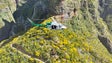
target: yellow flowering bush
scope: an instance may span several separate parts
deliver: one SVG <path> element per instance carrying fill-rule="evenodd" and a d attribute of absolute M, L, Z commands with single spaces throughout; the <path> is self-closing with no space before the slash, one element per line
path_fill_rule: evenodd
<path fill-rule="evenodd" d="M 29 58 L 29 60 L 33 62 L 35 60 L 33 58 Z"/>
<path fill-rule="evenodd" d="M 35 54 L 37 57 L 41 54 L 40 53 L 39 51 L 36 51 Z"/>
<path fill-rule="evenodd" d="M 74 53 L 72 52 L 77 52 L 77 49 L 76 48 L 72 48 L 71 47 L 70 52 Z"/>
<path fill-rule="evenodd" d="M 64 30 L 52 30 L 45 28 L 41 28 L 35 27 L 33 28 L 28 31 L 23 35 L 19 37 L 13 39 L 11 43 L 3 48 L 6 48 L 6 52 L 4 52 L 1 48 L 0 51 L 0 55 L 1 53 L 0 58 L 1 60 L 0 61 L 6 61 L 5 63 L 7 63 L 7 61 L 5 60 L 8 60 L 8 62 L 11 62 L 11 60 L 14 60 L 14 63 L 28 63 L 26 62 L 35 63 L 33 62 L 39 63 L 39 61 L 34 59 L 33 57 L 26 57 L 32 55 L 33 56 L 37 59 L 44 61 L 42 62 L 51 63 L 96 63 L 94 62 L 97 57 L 99 60 L 99 56 L 95 54 L 97 53 L 95 52 L 94 51 L 93 46 L 90 46 L 90 42 L 96 42 L 96 40 L 93 40 L 89 42 L 88 40 L 87 39 L 89 35 L 89 32 L 87 36 L 86 33 L 82 34 L 78 34 L 74 32 L 70 32 L 72 31 L 68 29 Z M 14 47 L 10 45 L 12 44 L 16 44 L 15 43 L 20 46 L 15 46 L 15 48 L 12 48 Z M 4 56 L 2 56 L 2 53 L 4 53 Z M 111 59 L 107 60 L 110 61 L 111 61 Z M 8 57 L 6 56 L 9 55 Z M 6 59 L 2 59 L 3 58 L 4 58 Z M 8 48 L 9 47 L 11 48 Z M 100 60 L 99 61 L 100 63 Z"/>
<path fill-rule="evenodd" d="M 4 49 L 0 49 L 0 54 L 4 53 L 6 51 Z"/>

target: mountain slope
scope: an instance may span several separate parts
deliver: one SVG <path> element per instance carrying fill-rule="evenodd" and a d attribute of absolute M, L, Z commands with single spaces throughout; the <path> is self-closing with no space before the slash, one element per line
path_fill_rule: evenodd
<path fill-rule="evenodd" d="M 15 63 L 21 62 L 25 63 L 38 62 L 40 61 L 49 63 L 66 63 L 64 62 L 70 63 L 76 62 L 74 63 L 101 63 L 111 63 L 112 61 L 112 57 L 107 51 L 103 45 L 102 47 L 102 45 L 98 39 L 88 32 L 83 32 L 83 34 L 78 34 L 69 29 L 65 30 L 50 30 L 46 28 L 42 28 L 34 27 L 28 31 L 23 35 L 19 36 L 15 38 L 13 38 L 13 40 L 4 46 L 3 45 L 0 49 L 1 57 L 0 55 L 1 61 L 0 59 L 1 63 L 2 61 L 6 63 L 8 62 Z M 35 60 L 38 59 L 40 60 Z"/>
<path fill-rule="evenodd" d="M 15 25 L 14 23 L 10 24 L 10 25 L 14 24 L 13 25 L 11 29 L 11 33 L 14 33 L 15 36 L 10 37 L 7 39 L 0 42 L 0 62 L 9 63 L 37 63 L 41 62 L 50 63 L 112 63 L 112 41 L 111 43 L 112 37 L 106 24 L 105 22 L 101 17 L 100 19 L 100 14 L 98 10 L 99 4 L 98 0 L 65 0 L 62 2 L 58 0 L 51 0 L 49 3 L 49 0 L 36 0 L 32 1 L 28 0 L 27 1 L 23 0 L 19 1 L 25 3 L 19 3 L 19 5 L 16 12 L 14 12 L 14 16 L 16 21 Z M 65 30 L 52 30 L 47 28 L 37 27 L 32 27 L 31 29 L 31 25 L 26 18 L 28 17 L 32 19 L 33 17 L 35 22 L 39 20 L 35 20 L 36 19 L 40 18 L 44 18 L 49 17 L 53 15 L 60 14 L 62 10 L 60 9 L 61 4 L 63 9 L 63 11 L 66 12 L 71 11 L 74 7 L 77 8 L 77 15 L 71 19 L 66 21 L 64 24 L 65 25 L 69 28 Z M 46 11 L 43 11 L 46 9 L 50 9 L 49 12 L 51 13 L 46 14 Z M 33 9 L 37 10 L 39 11 L 34 11 Z M 27 28 L 29 25 L 30 29 Z M 16 33 L 20 33 L 16 35 L 15 35 Z M 42 5 L 41 6 L 41 7 L 38 6 Z"/>

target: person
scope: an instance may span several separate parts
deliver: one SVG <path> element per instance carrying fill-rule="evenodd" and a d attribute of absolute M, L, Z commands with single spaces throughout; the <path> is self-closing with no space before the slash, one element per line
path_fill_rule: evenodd
<path fill-rule="evenodd" d="M 77 15 L 77 9 L 75 7 L 72 12 L 70 14 L 70 18 L 71 18 Z"/>

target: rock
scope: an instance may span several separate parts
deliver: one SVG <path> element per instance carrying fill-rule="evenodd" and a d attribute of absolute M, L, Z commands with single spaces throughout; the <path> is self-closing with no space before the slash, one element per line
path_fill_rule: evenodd
<path fill-rule="evenodd" d="M 112 15 L 112 7 L 111 3 L 112 5 L 112 0 L 99 0 L 99 7 L 100 15 L 107 24 L 107 25 L 111 33 L 112 31 L 112 25 L 111 27 L 112 23 L 112 17 L 111 19 Z"/>
<path fill-rule="evenodd" d="M 98 35 L 98 37 L 101 43 L 106 47 L 108 51 L 112 54 L 112 42 L 106 37 Z"/>
<path fill-rule="evenodd" d="M 99 10 L 101 11 L 101 17 L 104 18 L 105 21 L 106 17 L 107 16 L 110 14 L 112 14 L 111 10 L 112 11 L 111 3 L 112 5 L 112 0 L 99 0 L 100 8 Z"/>
<path fill-rule="evenodd" d="M 9 37 L 9 36 L 13 22 L 15 22 L 14 18 L 13 17 L 13 13 L 16 9 L 16 7 L 15 0 L 0 0 L 0 41 Z"/>

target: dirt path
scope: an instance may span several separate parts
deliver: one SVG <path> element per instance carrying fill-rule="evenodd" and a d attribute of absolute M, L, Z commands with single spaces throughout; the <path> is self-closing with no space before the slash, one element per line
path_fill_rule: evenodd
<path fill-rule="evenodd" d="M 27 57 L 29 58 L 33 58 L 38 61 L 40 62 L 45 63 L 45 62 L 39 59 L 38 60 L 36 56 L 29 53 L 25 51 L 21 45 L 15 44 L 11 44 L 11 48 L 12 48 L 16 50 L 21 54 L 22 54 Z"/>
<path fill-rule="evenodd" d="M 13 40 L 13 38 L 11 38 L 7 39 L 7 40 L 0 43 L 0 48 L 1 48 Z"/>

